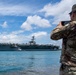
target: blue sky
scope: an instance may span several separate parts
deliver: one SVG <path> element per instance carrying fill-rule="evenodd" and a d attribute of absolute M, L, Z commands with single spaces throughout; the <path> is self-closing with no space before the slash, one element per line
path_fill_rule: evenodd
<path fill-rule="evenodd" d="M 58 23 L 63 20 L 68 20 L 70 19 L 68 14 L 71 10 L 71 6 L 76 3 L 76 0 L 0 0 L 0 42 L 3 43 L 26 43 L 30 40 L 32 36 L 35 36 L 35 39 L 37 43 L 42 44 L 53 44 L 62 46 L 61 45 L 61 40 L 55 41 L 54 41 L 50 39 L 50 35 L 51 31 L 55 28 Z"/>

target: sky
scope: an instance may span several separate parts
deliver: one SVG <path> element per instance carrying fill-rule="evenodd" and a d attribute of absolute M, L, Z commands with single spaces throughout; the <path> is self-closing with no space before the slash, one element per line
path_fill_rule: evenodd
<path fill-rule="evenodd" d="M 60 40 L 62 39 L 55 41 L 51 39 L 50 40 L 50 35 L 52 31 L 57 25 L 60 21 L 66 20 L 70 20 L 69 14 L 68 14 L 71 10 L 72 5 L 75 4 L 76 4 L 76 0 L 0 0 L 0 43 L 27 43 L 31 40 L 32 36 L 35 36 L 35 40 L 37 44 L 51 44 L 61 46 L 62 40 Z"/>

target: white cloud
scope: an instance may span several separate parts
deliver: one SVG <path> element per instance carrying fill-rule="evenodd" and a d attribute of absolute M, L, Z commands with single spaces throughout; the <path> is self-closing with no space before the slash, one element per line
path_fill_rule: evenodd
<path fill-rule="evenodd" d="M 22 35 L 21 34 L 25 31 L 21 30 L 17 30 L 19 31 L 14 31 L 10 33 L 4 32 L 0 33 L 0 43 L 22 43 L 24 41 L 25 37 Z"/>
<path fill-rule="evenodd" d="M 0 43 L 21 43 L 25 40 L 23 39 L 26 39 L 26 37 L 21 35 L 14 34 L 10 33 L 11 34 L 5 33 L 7 34 L 0 34 Z"/>
<path fill-rule="evenodd" d="M 23 33 L 20 31 L 18 31 L 18 34 L 15 30 L 15 32 L 9 33 L 4 32 L 6 33 L 0 33 L 0 43 L 26 43 L 31 40 L 32 36 L 35 36 L 36 39 L 40 38 L 47 35 L 47 32 L 39 32 L 33 33 L 27 36 L 19 33 Z"/>
<path fill-rule="evenodd" d="M 31 36 L 35 36 L 36 38 L 40 38 L 47 35 L 47 32 L 38 32 L 31 34 Z"/>
<path fill-rule="evenodd" d="M 7 15 L 11 15 L 20 16 L 28 14 L 32 12 L 33 11 L 32 7 L 33 8 L 31 5 L 32 8 L 29 7 L 31 6 L 26 5 L 22 5 L 18 4 L 16 5 L 12 3 L 8 4 L 7 2 L 7 4 L 3 3 L 0 3 L 0 12 L 1 10 L 0 15 L 4 15 L 2 16 Z"/>
<path fill-rule="evenodd" d="M 56 23 L 55 24 L 60 21 L 63 20 L 69 20 L 69 15 L 68 14 L 71 10 L 72 5 L 75 4 L 76 4 L 76 0 L 61 0 L 59 3 L 51 4 L 50 3 L 44 6 L 43 9 L 39 10 L 39 12 L 44 12 L 46 17 L 50 16 L 54 16 L 53 20 L 55 21 L 52 23 Z"/>
<path fill-rule="evenodd" d="M 28 16 L 26 21 L 21 25 L 21 29 L 22 28 L 26 30 L 32 30 L 32 28 L 33 30 L 32 25 L 36 25 L 35 26 L 44 28 L 49 27 L 51 26 L 49 21 L 46 19 L 41 18 L 40 16 L 35 15 L 33 16 Z"/>
<path fill-rule="evenodd" d="M 21 26 L 21 28 L 28 31 L 32 30 L 32 26 L 28 23 L 25 21 Z"/>
<path fill-rule="evenodd" d="M 1 25 L 0 26 L 3 28 L 7 28 L 8 26 L 6 21 Z"/>
<path fill-rule="evenodd" d="M 13 31 L 12 34 L 20 34 L 24 32 L 23 30 L 19 30 L 17 31 Z"/>

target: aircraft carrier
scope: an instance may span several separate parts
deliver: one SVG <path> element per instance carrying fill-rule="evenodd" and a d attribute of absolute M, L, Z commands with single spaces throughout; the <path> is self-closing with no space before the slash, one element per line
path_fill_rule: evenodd
<path fill-rule="evenodd" d="M 54 51 L 55 49 L 55 51 L 59 50 L 59 46 L 49 44 L 45 44 L 39 45 L 41 44 L 36 44 L 34 35 L 31 40 L 31 41 L 28 42 L 30 43 L 22 44 L 18 44 L 12 43 L 14 44 L 10 43 L 0 43 L 0 51 Z"/>

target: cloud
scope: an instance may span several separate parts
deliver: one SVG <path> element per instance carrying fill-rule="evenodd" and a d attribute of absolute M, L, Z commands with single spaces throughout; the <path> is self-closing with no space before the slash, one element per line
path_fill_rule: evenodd
<path fill-rule="evenodd" d="M 3 14 L 3 16 L 7 15 L 12 16 L 10 15 L 19 16 L 23 16 L 29 14 L 31 14 L 32 10 L 33 12 L 33 7 L 31 5 L 32 8 L 29 7 L 31 6 L 24 4 L 26 5 L 22 5 L 18 4 L 17 5 L 12 3 L 8 4 L 10 3 L 6 3 L 2 2 L 1 4 L 0 2 L 0 12 L 1 10 L 0 15 L 2 16 Z"/>
<path fill-rule="evenodd" d="M 47 32 L 38 32 L 31 34 L 31 36 L 35 36 L 36 38 L 40 38 L 47 35 Z"/>
<path fill-rule="evenodd" d="M 6 21 L 1 25 L 0 26 L 3 28 L 7 28 L 8 26 Z"/>
<path fill-rule="evenodd" d="M 19 30 L 17 31 L 13 31 L 12 34 L 17 34 L 15 35 L 20 34 L 21 34 L 25 31 L 23 30 Z"/>
<path fill-rule="evenodd" d="M 51 26 L 49 21 L 46 19 L 40 17 L 40 16 L 35 15 L 33 16 L 28 16 L 26 21 L 21 25 L 21 28 L 27 30 L 32 30 L 33 29 L 32 25 L 34 25 L 38 27 L 45 28 L 46 28 Z"/>
<path fill-rule="evenodd" d="M 71 8 L 73 4 L 76 4 L 76 0 L 61 0 L 61 1 L 54 4 L 48 3 L 50 4 L 45 5 L 41 10 L 38 11 L 40 12 L 44 12 L 45 13 L 45 17 L 51 16 L 55 17 L 53 19 L 54 22 L 52 23 L 57 24 L 57 22 L 61 21 L 62 20 L 69 20 L 70 19 L 68 14 L 71 10 Z"/>
<path fill-rule="evenodd" d="M 22 41 L 21 36 L 18 36 L 14 34 L 7 34 L 3 35 L 0 35 L 0 40 L 1 38 L 0 42 L 5 43 L 21 43 L 23 40 Z"/>
<path fill-rule="evenodd" d="M 6 33 L 0 33 L 0 43 L 26 43 L 31 40 L 32 36 L 35 36 L 36 40 L 37 39 L 41 38 L 47 35 L 47 32 L 36 32 L 26 36 L 26 35 L 20 33 L 22 33 L 21 29 L 20 32 L 19 30 L 17 34 L 17 31 L 9 33 L 4 32 Z"/>
<path fill-rule="evenodd" d="M 21 26 L 21 28 L 28 31 L 32 30 L 32 26 L 28 23 L 25 21 Z"/>
<path fill-rule="evenodd" d="M 0 43 L 24 43 L 25 40 L 26 42 L 26 36 L 22 35 L 15 34 L 11 33 L 4 33 L 0 34 Z"/>

